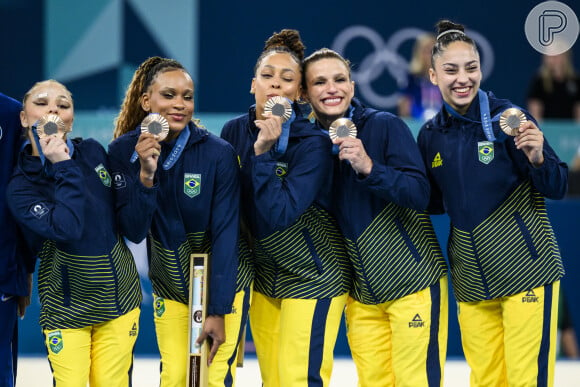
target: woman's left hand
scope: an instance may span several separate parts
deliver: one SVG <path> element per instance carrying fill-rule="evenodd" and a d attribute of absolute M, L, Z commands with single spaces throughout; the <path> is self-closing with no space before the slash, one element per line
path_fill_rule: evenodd
<path fill-rule="evenodd" d="M 19 296 L 17 299 L 18 311 L 18 315 L 21 319 L 24 318 L 26 308 L 30 305 L 31 301 L 32 283 L 33 285 L 32 273 L 28 273 L 27 277 L 28 295 L 26 296 Z"/>
<path fill-rule="evenodd" d="M 543 134 L 533 121 L 528 120 L 521 125 L 519 129 L 519 133 L 515 138 L 515 144 L 517 149 L 521 149 L 526 155 L 530 163 L 536 168 L 541 166 L 544 162 L 543 147 L 544 138 Z"/>

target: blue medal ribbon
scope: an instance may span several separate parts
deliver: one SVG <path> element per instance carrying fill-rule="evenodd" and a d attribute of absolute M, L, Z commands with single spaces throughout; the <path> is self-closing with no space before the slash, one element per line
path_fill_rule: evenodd
<path fill-rule="evenodd" d="M 496 141 L 496 138 L 493 132 L 492 121 L 490 114 L 489 100 L 487 95 L 482 89 L 478 90 L 478 95 L 480 106 L 480 115 L 481 121 L 472 120 L 460 114 L 450 106 L 447 102 L 443 102 L 446 108 L 451 115 L 459 119 L 470 122 L 481 124 L 485 135 L 486 139 L 491 142 Z"/>
<path fill-rule="evenodd" d="M 165 161 L 162 166 L 164 170 L 170 169 L 177 161 L 180 157 L 188 141 L 190 136 L 190 130 L 188 124 L 180 133 L 177 138 L 173 147 L 168 157 Z M 129 162 L 134 163 L 138 159 L 138 155 L 136 151 L 134 151 Z"/>
<path fill-rule="evenodd" d="M 291 123 L 295 120 L 296 116 L 292 107 L 292 112 L 290 118 L 282 124 L 281 129 L 281 134 L 274 146 L 273 152 L 276 157 L 279 157 L 285 154 L 289 140 L 290 130 Z M 291 107 L 293 102 L 287 99 Z"/>
<path fill-rule="evenodd" d="M 187 143 L 190 136 L 190 130 L 187 124 L 184 129 L 180 133 L 177 138 L 175 143 L 167 159 L 163 164 L 163 170 L 169 170 L 173 166 L 180 157 Z"/>

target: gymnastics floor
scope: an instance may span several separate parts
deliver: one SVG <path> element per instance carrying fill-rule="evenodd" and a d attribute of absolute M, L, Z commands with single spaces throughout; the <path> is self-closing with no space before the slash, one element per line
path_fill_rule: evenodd
<path fill-rule="evenodd" d="M 19 360 L 19 367 L 17 383 L 17 387 L 52 387 L 52 380 L 50 370 L 46 358 L 22 356 Z M 133 380 L 133 387 L 159 387 L 159 359 L 154 357 L 135 357 Z M 580 361 L 566 360 L 560 360 L 556 362 L 555 387 L 580 387 Z M 357 379 L 354 365 L 351 358 L 336 358 L 330 387 L 356 387 Z M 469 387 L 469 370 L 464 360 L 448 360 L 445 367 L 445 387 Z M 261 387 L 258 365 L 255 357 L 245 359 L 244 368 L 238 368 L 237 381 L 236 387 Z"/>

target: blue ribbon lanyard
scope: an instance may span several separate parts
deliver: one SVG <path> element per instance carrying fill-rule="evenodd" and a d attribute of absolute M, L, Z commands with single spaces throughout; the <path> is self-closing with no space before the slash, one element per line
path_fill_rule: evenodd
<path fill-rule="evenodd" d="M 352 121 L 353 114 L 354 108 L 351 106 L 349 106 L 346 117 Z M 335 155 L 339 153 L 339 147 L 337 144 L 333 144 L 332 149 L 332 154 Z M 328 134 L 327 130 L 326 133 Z"/>
<path fill-rule="evenodd" d="M 282 123 L 281 130 L 281 134 L 277 141 L 274 145 L 273 150 L 276 157 L 279 157 L 285 154 L 288 145 L 290 132 L 290 128 L 292 123 L 296 117 L 293 107 L 293 102 L 287 99 L 290 104 L 292 111 L 290 118 L 286 122 Z"/>
<path fill-rule="evenodd" d="M 480 115 L 481 121 L 472 120 L 460 114 L 451 107 L 447 102 L 443 102 L 446 108 L 451 115 L 459 119 L 470 122 L 481 124 L 485 135 L 486 139 L 492 142 L 497 140 L 493 132 L 492 121 L 490 114 L 489 100 L 487 95 L 482 89 L 478 90 L 478 95 L 480 106 Z"/>
<path fill-rule="evenodd" d="M 174 166 L 174 165 L 180 157 L 188 141 L 190 136 L 190 130 L 188 124 L 179 134 L 171 151 L 167 158 L 164 162 L 162 166 L 164 170 L 168 170 Z M 129 162 L 134 163 L 138 159 L 138 155 L 136 151 L 134 151 Z"/>

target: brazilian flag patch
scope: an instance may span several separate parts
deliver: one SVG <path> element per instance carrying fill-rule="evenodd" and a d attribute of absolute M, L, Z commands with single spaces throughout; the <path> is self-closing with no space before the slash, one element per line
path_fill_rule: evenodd
<path fill-rule="evenodd" d="M 154 307 L 155 313 L 157 317 L 161 317 L 164 313 L 165 312 L 165 308 L 164 299 L 160 297 L 156 297 L 154 303 Z"/>
<path fill-rule="evenodd" d="M 197 174 L 185 173 L 184 176 L 184 193 L 191 198 L 192 198 L 200 194 L 201 184 L 201 174 Z"/>
<path fill-rule="evenodd" d="M 284 162 L 277 162 L 276 164 L 275 173 L 278 178 L 282 180 L 285 178 L 288 172 L 288 164 Z"/>
<path fill-rule="evenodd" d="M 94 170 L 96 171 L 103 184 L 108 187 L 112 186 L 110 185 L 112 180 L 110 175 L 103 165 L 104 164 L 99 164 Z"/>
<path fill-rule="evenodd" d="M 63 349 L 64 345 L 62 335 L 60 330 L 55 331 L 51 332 L 48 335 L 48 340 L 49 348 L 52 353 L 57 354 Z"/>
<path fill-rule="evenodd" d="M 493 142 L 487 141 L 481 141 L 483 142 L 478 142 L 478 153 L 479 161 L 485 164 L 489 164 L 494 158 L 494 147 Z"/>

